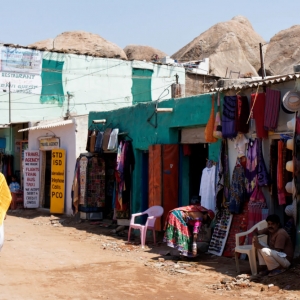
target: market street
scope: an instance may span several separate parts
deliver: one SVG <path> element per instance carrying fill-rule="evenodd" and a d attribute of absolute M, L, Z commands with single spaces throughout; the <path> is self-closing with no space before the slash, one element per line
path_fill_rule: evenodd
<path fill-rule="evenodd" d="M 102 233 L 110 233 L 112 229 L 102 228 L 98 225 L 93 225 L 88 222 L 79 223 L 78 219 L 70 218 L 59 218 L 34 211 L 10 211 L 5 223 L 5 242 L 0 257 L 1 263 L 0 286 L 0 299 L 170 299 L 241 299 L 248 295 L 256 299 L 261 298 L 263 285 L 251 282 L 251 287 L 231 289 L 211 288 L 214 284 L 219 285 L 222 278 L 236 276 L 234 260 L 206 255 L 202 258 L 203 262 L 182 262 L 180 272 L 166 271 L 165 266 L 174 264 L 173 271 L 180 264 L 166 258 L 165 263 L 160 263 L 159 247 L 141 249 L 139 245 L 125 243 L 125 237 Z M 264 298 L 280 299 L 297 299 L 297 292 L 270 290 L 265 285 Z M 249 269 L 247 263 L 242 263 L 241 271 Z M 218 259 L 222 259 L 228 265 L 221 265 Z"/>

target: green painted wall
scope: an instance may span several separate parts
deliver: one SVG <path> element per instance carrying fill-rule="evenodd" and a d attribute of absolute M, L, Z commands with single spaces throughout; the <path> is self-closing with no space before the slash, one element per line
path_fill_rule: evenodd
<path fill-rule="evenodd" d="M 179 140 L 178 130 L 184 127 L 205 126 L 209 118 L 211 109 L 211 93 L 187 98 L 165 100 L 158 103 L 158 107 L 165 108 L 173 108 L 173 112 L 169 113 L 157 113 L 157 128 L 154 128 L 150 123 L 155 124 L 155 103 L 140 103 L 134 106 L 119 109 L 111 111 L 101 112 L 90 112 L 89 117 L 89 126 L 91 126 L 93 120 L 106 119 L 106 126 L 119 128 L 121 132 L 128 132 L 133 141 L 133 147 L 135 152 L 136 164 L 133 176 L 132 212 L 141 211 L 139 199 L 142 199 L 141 190 L 141 151 L 137 150 L 148 150 L 148 147 L 153 144 L 177 144 Z M 214 160 L 218 159 L 219 142 L 209 145 L 209 158 Z M 183 204 L 187 204 L 187 200 L 188 191 L 183 189 L 182 193 L 183 197 Z M 182 182 L 186 182 L 187 178 L 184 177 Z M 187 168 L 184 163 L 183 170 Z M 146 121 L 152 116 L 149 122 Z"/>

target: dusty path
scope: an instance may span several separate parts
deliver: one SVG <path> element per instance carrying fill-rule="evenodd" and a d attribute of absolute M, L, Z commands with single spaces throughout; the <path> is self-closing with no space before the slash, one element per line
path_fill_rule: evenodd
<path fill-rule="evenodd" d="M 85 222 L 79 224 L 77 220 L 68 218 L 61 224 L 55 218 L 32 211 L 10 213 L 5 223 L 6 240 L 0 256 L 1 267 L 0 278 L 0 299 L 171 299 L 244 299 L 248 297 L 255 299 L 300 299 L 299 291 L 287 291 L 279 289 L 269 290 L 267 286 L 257 283 L 245 284 L 233 289 L 220 288 L 220 280 L 225 277 L 232 278 L 236 275 L 234 271 L 234 261 L 223 258 L 218 258 L 206 255 L 196 262 L 177 262 L 171 259 L 161 262 L 157 260 L 163 247 L 152 247 L 142 250 L 139 246 L 127 245 L 121 237 L 111 235 L 111 229 L 103 228 Z M 242 266 L 242 271 L 248 271 L 248 266 L 246 261 Z M 299 281 L 299 277 L 294 273 L 295 280 Z M 175 265 L 181 265 L 181 269 L 177 270 Z"/>

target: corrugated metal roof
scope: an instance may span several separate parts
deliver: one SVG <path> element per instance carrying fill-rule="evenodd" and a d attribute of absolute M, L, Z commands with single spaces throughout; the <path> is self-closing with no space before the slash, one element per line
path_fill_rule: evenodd
<path fill-rule="evenodd" d="M 43 125 L 35 126 L 19 130 L 18 132 L 30 131 L 31 130 L 36 130 L 49 128 L 63 126 L 74 123 L 73 120 L 65 120 L 67 121 L 63 121 L 52 123 L 47 124 Z"/>
<path fill-rule="evenodd" d="M 244 89 L 253 88 L 260 86 L 264 86 L 270 84 L 286 82 L 300 78 L 300 73 L 296 73 L 298 74 L 292 74 L 277 76 L 267 78 L 263 80 L 257 80 L 242 84 L 237 84 L 230 86 L 210 89 L 210 92 L 227 91 L 233 90 L 235 91 Z"/>

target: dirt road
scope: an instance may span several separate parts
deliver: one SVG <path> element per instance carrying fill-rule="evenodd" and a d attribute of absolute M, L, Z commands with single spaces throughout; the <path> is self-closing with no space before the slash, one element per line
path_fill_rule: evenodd
<path fill-rule="evenodd" d="M 293 272 L 286 272 L 286 276 L 279 279 L 273 280 L 274 287 L 268 288 L 269 281 L 252 282 L 245 278 L 235 279 L 235 267 L 233 259 L 221 258 L 205 254 L 192 261 L 180 261 L 178 257 L 161 255 L 167 253 L 168 248 L 161 244 L 155 246 L 150 244 L 144 250 L 138 245 L 125 243 L 126 238 L 115 234 L 111 228 L 104 227 L 105 224 L 92 224 L 72 218 L 55 217 L 36 211 L 18 211 L 10 212 L 5 224 L 5 243 L 0 256 L 1 267 L 0 278 L 0 299 L 127 299 L 244 299 L 248 297 L 254 299 L 300 299 L 299 286 L 293 285 L 293 281 L 300 281 L 295 268 Z M 247 262 L 242 262 L 241 272 L 249 272 L 249 266 Z"/>

